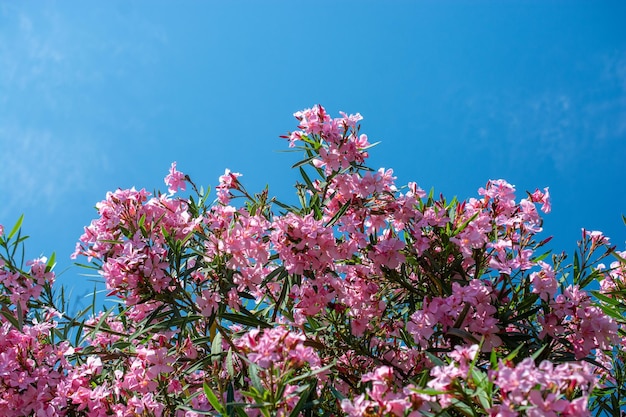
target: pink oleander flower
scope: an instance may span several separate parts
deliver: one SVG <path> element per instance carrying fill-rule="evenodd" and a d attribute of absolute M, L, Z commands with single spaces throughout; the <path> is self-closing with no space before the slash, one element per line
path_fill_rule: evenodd
<path fill-rule="evenodd" d="M 452 359 L 458 364 L 459 370 L 466 377 L 469 370 L 469 365 L 476 357 L 479 352 L 479 346 L 475 345 L 467 346 L 468 345 L 461 346 L 457 346 L 447 355 Z"/>
<path fill-rule="evenodd" d="M 139 347 L 137 350 L 137 357 L 143 360 L 146 365 L 146 376 L 152 379 L 156 378 L 159 374 L 172 372 L 175 368 L 171 365 L 175 362 L 175 358 L 169 355 L 166 347 L 162 347 L 155 349 L 148 349 L 144 347 Z"/>
<path fill-rule="evenodd" d="M 369 252 L 368 256 L 377 266 L 384 266 L 390 269 L 396 269 L 405 260 L 405 256 L 400 252 L 405 246 L 401 240 L 395 237 L 391 237 L 388 229 L 379 239 L 378 243 L 373 246 L 373 250 Z"/>
<path fill-rule="evenodd" d="M 168 188 L 169 194 L 174 194 L 180 190 L 184 191 L 186 188 L 186 179 L 184 174 L 176 169 L 176 162 L 173 162 L 170 167 L 169 174 L 165 177 L 164 181 Z"/>
<path fill-rule="evenodd" d="M 435 331 L 434 327 L 437 323 L 437 319 L 434 314 L 427 311 L 418 310 L 412 314 L 407 324 L 407 331 L 413 336 L 415 343 L 424 348 L 428 347 L 429 340 Z"/>
<path fill-rule="evenodd" d="M 238 178 L 243 175 L 239 173 L 232 172 L 228 169 L 226 169 L 223 175 L 219 177 L 219 184 L 216 188 L 217 196 L 220 203 L 225 205 L 229 204 L 231 197 L 231 192 L 230 190 L 238 188 Z"/>
<path fill-rule="evenodd" d="M 611 244 L 609 238 L 604 235 L 601 231 L 589 231 L 583 228 L 582 230 L 583 232 L 583 238 L 586 238 L 585 237 L 590 239 L 592 243 L 592 248 L 601 245 L 607 245 Z"/>
<path fill-rule="evenodd" d="M 615 291 L 626 288 L 626 264 L 620 260 L 611 263 L 609 269 L 607 270 L 605 265 L 603 264 L 598 265 L 597 269 L 604 272 L 603 278 L 600 282 L 600 289 L 603 294 L 609 297 L 613 297 L 612 292 Z M 626 259 L 626 251 L 616 251 L 616 255 L 623 259 Z"/>
<path fill-rule="evenodd" d="M 551 209 L 551 201 L 548 187 L 545 187 L 542 193 L 538 188 L 531 196 L 532 202 L 537 203 L 542 203 L 541 209 L 545 214 L 550 213 Z"/>
<path fill-rule="evenodd" d="M 531 273 L 530 278 L 533 289 L 532 292 L 540 295 L 540 298 L 546 301 L 552 298 L 556 294 L 558 287 L 558 283 L 555 277 L 555 273 L 552 266 L 540 260 L 537 264 L 541 267 L 541 271 Z"/>
<path fill-rule="evenodd" d="M 218 292 L 207 289 L 202 291 L 202 294 L 196 299 L 196 303 L 197 303 L 200 310 L 200 314 L 206 317 L 210 317 L 212 315 L 217 311 L 219 304 L 222 300 L 221 296 Z"/>

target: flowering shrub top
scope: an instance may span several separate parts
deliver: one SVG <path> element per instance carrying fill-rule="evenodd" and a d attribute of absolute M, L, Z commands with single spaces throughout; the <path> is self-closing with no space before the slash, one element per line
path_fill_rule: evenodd
<path fill-rule="evenodd" d="M 0 225 L 0 245 L 5 251 L 0 261 L 0 330 L 0 414 L 11 416 L 197 416 L 201 415 L 500 416 L 583 416 L 592 413 L 617 413 L 624 403 L 625 253 L 616 252 L 602 233 L 585 231 L 571 266 L 564 256 L 541 252 L 549 239 L 536 239 L 542 228 L 541 212 L 551 211 L 548 188 L 517 197 L 515 187 L 503 180 L 488 181 L 475 198 L 462 201 L 427 194 L 415 182 L 398 188 L 391 169 L 372 170 L 365 165 L 371 145 L 367 136 L 360 133 L 360 114 L 331 118 L 322 106 L 295 113 L 299 129 L 285 136 L 291 147 L 305 155 L 296 165 L 303 179 L 296 186 L 299 206 L 287 205 L 269 196 L 269 190 L 250 195 L 237 174 L 228 170 L 220 177 L 214 202 L 173 164 L 165 178 L 168 194 L 133 189 L 112 191 L 96 206 L 98 214 L 81 236 L 73 257 L 84 256 L 104 279 L 108 295 L 119 302 L 115 307 L 88 317 L 91 308 L 69 318 L 62 292 L 53 290 L 53 260 L 38 259 L 27 264 L 27 272 L 16 261 L 16 249 L 22 242 L 18 224 L 6 235 Z M 600 260 L 613 254 L 618 258 L 607 267 Z M 194 191 L 189 198 L 180 195 L 188 186 Z"/>

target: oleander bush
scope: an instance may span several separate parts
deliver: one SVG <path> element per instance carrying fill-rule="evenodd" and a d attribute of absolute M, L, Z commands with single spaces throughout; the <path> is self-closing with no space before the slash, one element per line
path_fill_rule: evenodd
<path fill-rule="evenodd" d="M 97 272 L 104 282 L 112 307 L 97 312 L 96 303 L 70 317 L 64 289 L 54 287 L 54 256 L 23 262 L 21 220 L 9 231 L 0 226 L 0 415 L 9 416 L 472 416 L 563 416 L 618 415 L 625 404 L 626 252 L 618 252 L 601 232 L 584 231 L 572 259 L 550 253 L 542 232 L 542 214 L 551 211 L 548 188 L 521 195 L 506 180 L 489 180 L 476 196 L 463 201 L 427 193 L 413 182 L 399 188 L 390 169 L 370 169 L 366 162 L 372 145 L 360 129 L 360 114 L 331 118 L 321 105 L 296 113 L 298 128 L 285 136 L 291 149 L 304 155 L 294 166 L 303 178 L 295 186 L 298 205 L 287 204 L 264 191 L 249 194 L 237 173 L 226 170 L 212 194 L 198 186 L 173 163 L 165 180 L 167 193 L 130 189 L 112 191 L 96 206 L 97 215 L 80 238 L 73 256 Z"/>

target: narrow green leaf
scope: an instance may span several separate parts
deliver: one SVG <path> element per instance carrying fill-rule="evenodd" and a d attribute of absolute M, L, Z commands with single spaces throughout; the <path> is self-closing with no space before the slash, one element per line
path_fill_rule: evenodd
<path fill-rule="evenodd" d="M 306 184 L 308 189 L 314 194 L 316 193 L 316 191 L 310 178 L 306 172 L 302 167 L 299 167 L 300 173 Z"/>
<path fill-rule="evenodd" d="M 217 363 L 221 355 L 222 351 L 222 336 L 220 332 L 217 332 L 214 337 L 211 343 L 211 353 L 212 361 L 213 363 Z"/>
<path fill-rule="evenodd" d="M 292 168 L 296 168 L 307 164 L 317 157 L 317 155 L 313 155 L 313 156 L 306 158 L 296 163 L 292 166 Z"/>
<path fill-rule="evenodd" d="M 234 412 L 235 405 L 234 387 L 232 382 L 230 382 L 227 387 L 226 408 L 228 416 L 231 417 L 235 415 Z"/>
<path fill-rule="evenodd" d="M 622 263 L 626 263 L 626 258 L 621 257 L 617 252 L 613 251 L 612 254 L 615 257 Z"/>
<path fill-rule="evenodd" d="M 233 353 L 232 348 L 229 348 L 228 352 L 227 352 L 225 364 L 228 375 L 232 378 L 234 378 L 235 374 L 233 363 Z"/>
<path fill-rule="evenodd" d="M 203 385 L 203 389 L 207 399 L 211 405 L 216 411 L 222 415 L 226 415 L 227 413 L 225 407 L 223 406 L 218 398 L 206 382 Z"/>
<path fill-rule="evenodd" d="M 444 366 L 445 364 L 441 359 L 430 352 L 426 351 L 425 353 L 429 360 L 436 366 Z"/>
<path fill-rule="evenodd" d="M 240 406 L 235 408 L 235 410 L 237 414 L 237 416 L 242 417 L 248 417 L 248 415 L 245 411 L 243 407 L 247 406 L 247 404 L 241 404 Z"/>
<path fill-rule="evenodd" d="M 224 313 L 220 317 L 231 322 L 241 324 L 252 327 L 256 327 L 271 328 L 271 325 L 262 321 L 254 316 L 243 315 L 243 314 Z"/>
<path fill-rule="evenodd" d="M 16 311 L 18 323 L 18 330 L 20 330 L 21 331 L 23 327 L 24 316 L 22 308 L 21 303 L 18 302 L 16 305 Z"/>
<path fill-rule="evenodd" d="M 279 275 L 278 281 L 282 280 L 287 274 L 287 272 L 285 268 L 281 265 L 270 272 L 264 279 L 261 285 L 263 287 L 275 277 Z"/>
<path fill-rule="evenodd" d="M 413 392 L 420 394 L 431 395 L 429 396 L 434 396 L 447 393 L 445 392 L 447 391 L 443 391 L 430 388 L 411 388 L 410 391 Z"/>
<path fill-rule="evenodd" d="M 8 310 L 2 309 L 1 311 L 0 309 L 0 314 L 1 314 L 17 329 L 21 331 L 21 326 L 20 328 L 19 322 L 16 318 L 11 312 L 12 311 Z"/>
<path fill-rule="evenodd" d="M 52 252 L 48 261 L 46 265 L 46 272 L 47 272 L 51 271 L 54 267 L 56 262 L 56 253 L 54 252 Z"/>
<path fill-rule="evenodd" d="M 350 202 L 348 201 L 344 203 L 334 216 L 329 220 L 325 226 L 326 227 L 331 227 L 343 216 L 350 206 Z"/>
<path fill-rule="evenodd" d="M 18 219 L 17 221 L 7 236 L 6 239 L 9 240 L 17 233 L 21 226 L 23 221 L 24 215 L 22 214 Z"/>
<path fill-rule="evenodd" d="M 603 294 L 598 291 L 592 290 L 591 293 L 597 298 L 601 301 L 602 301 L 610 305 L 617 306 L 624 305 L 621 303 L 616 299 L 609 297 Z"/>
<path fill-rule="evenodd" d="M 296 382 L 309 378 L 318 374 L 321 373 L 325 372 L 331 369 L 336 365 L 333 363 L 312 371 L 310 371 L 304 374 L 296 376 L 287 380 L 287 384 L 295 385 Z"/>
<path fill-rule="evenodd" d="M 301 411 L 309 400 L 310 395 L 316 384 L 316 382 L 312 382 L 300 395 L 300 398 L 291 412 L 289 417 L 297 417 Z"/>
<path fill-rule="evenodd" d="M 336 388 L 332 385 L 330 385 L 329 389 L 330 387 L 331 392 L 336 399 L 340 401 L 347 398 L 342 394 L 342 393 L 336 390 Z"/>
<path fill-rule="evenodd" d="M 466 331 L 456 328 L 451 328 L 447 330 L 446 335 L 450 335 L 461 338 L 465 340 L 475 344 L 479 344 L 479 340 L 470 333 Z"/>
<path fill-rule="evenodd" d="M 546 258 L 551 254 L 551 250 L 549 250 L 541 255 L 532 259 L 532 262 L 536 263 L 540 261 L 542 261 Z"/>
<path fill-rule="evenodd" d="M 209 411 L 204 411 L 196 409 L 190 406 L 184 405 L 178 405 L 177 408 L 178 409 L 191 412 L 195 415 L 211 416 L 215 414 L 213 410 Z"/>
<path fill-rule="evenodd" d="M 577 252 L 574 253 L 573 270 L 573 278 L 574 284 L 578 285 L 580 280 L 580 262 L 579 257 Z"/>
<path fill-rule="evenodd" d="M 260 393 L 261 393 L 265 392 L 265 388 L 264 388 L 258 375 L 258 367 L 255 363 L 250 363 L 248 367 L 248 375 L 250 379 L 250 381 L 253 387 Z"/>
<path fill-rule="evenodd" d="M 455 229 L 452 233 L 451 236 L 455 236 L 462 231 L 468 226 L 468 224 L 475 220 L 478 216 L 479 213 L 475 213 L 475 214 L 458 226 Z"/>
<path fill-rule="evenodd" d="M 275 199 L 273 199 L 272 202 L 280 207 L 289 211 L 293 211 L 295 208 L 295 207 L 281 202 Z"/>

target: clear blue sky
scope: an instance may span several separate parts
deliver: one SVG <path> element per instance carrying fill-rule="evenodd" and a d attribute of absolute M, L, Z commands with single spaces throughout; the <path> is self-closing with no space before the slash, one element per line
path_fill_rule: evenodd
<path fill-rule="evenodd" d="M 340 110 L 364 115 L 363 131 L 380 144 L 372 153 L 372 166 L 394 168 L 400 185 L 413 180 L 425 188 L 466 199 L 489 179 L 503 178 L 516 185 L 520 193 L 549 186 L 553 199 L 553 212 L 545 218 L 545 235 L 555 235 L 554 248 L 572 251 L 583 227 L 603 231 L 624 250 L 626 234 L 620 215 L 626 212 L 626 2 L 454 1 L 316 1 L 201 1 L 1 2 L 0 10 L 0 223 L 8 227 L 24 212 L 24 231 L 32 236 L 27 248 L 31 257 L 57 251 L 59 272 L 73 265 L 69 257 L 82 230 L 96 214 L 93 205 L 117 187 L 160 188 L 172 160 L 199 184 L 214 185 L 225 168 L 241 172 L 249 190 L 259 190 L 268 182 L 274 195 L 290 196 L 295 174 L 288 169 L 296 156 L 277 152 L 287 146 L 278 136 L 296 127 L 292 113 L 320 102 L 335 116 Z M 71 267 L 60 279 L 79 293 L 87 290 L 81 268 Z"/>

